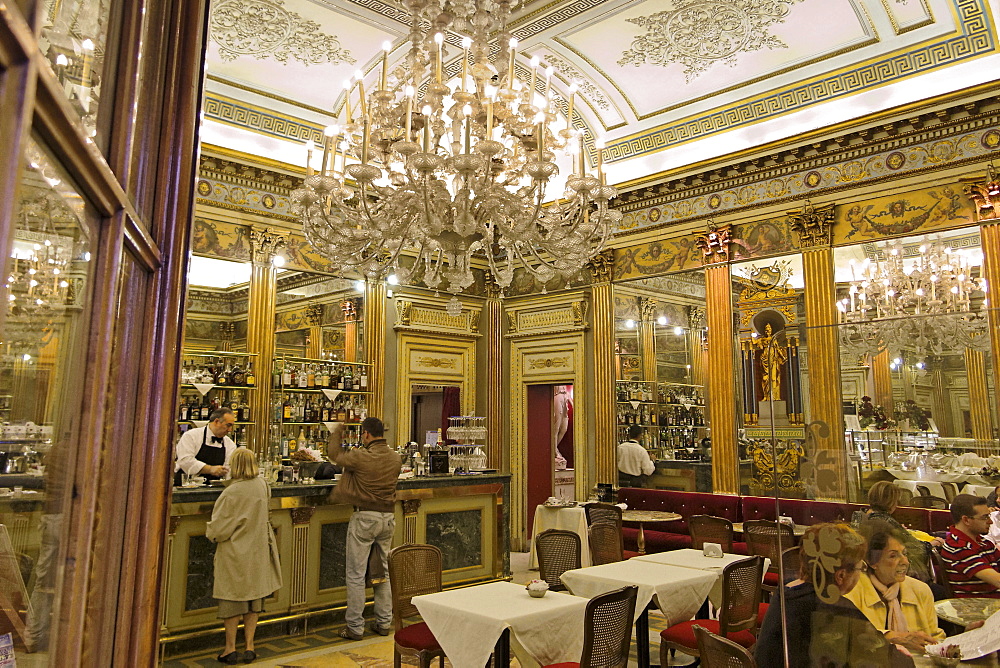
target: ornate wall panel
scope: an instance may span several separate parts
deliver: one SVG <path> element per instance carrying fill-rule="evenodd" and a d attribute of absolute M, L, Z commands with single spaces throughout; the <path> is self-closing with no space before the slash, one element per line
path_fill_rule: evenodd
<path fill-rule="evenodd" d="M 476 340 L 469 338 L 458 339 L 406 331 L 397 331 L 396 412 L 397 428 L 396 439 L 404 439 L 403 430 L 408 430 L 411 423 L 411 387 L 416 384 L 459 386 L 462 411 L 466 415 L 474 414 L 476 403 Z M 488 442 L 490 448 L 502 447 L 499 443 Z"/>

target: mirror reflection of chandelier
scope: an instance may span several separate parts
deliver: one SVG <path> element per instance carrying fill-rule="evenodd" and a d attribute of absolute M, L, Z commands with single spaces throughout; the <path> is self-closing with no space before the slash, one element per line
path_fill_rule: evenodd
<path fill-rule="evenodd" d="M 914 260 L 904 262 L 904 248 L 899 242 L 889 248 L 884 260 L 866 259 L 858 266 L 851 260 L 852 278 L 848 294 L 836 303 L 840 314 L 840 344 L 843 352 L 857 356 L 874 355 L 888 349 L 892 351 L 913 350 L 919 356 L 938 354 L 970 348 L 984 351 L 989 349 L 986 282 L 982 275 L 982 253 L 958 253 L 938 239 L 922 242 Z"/>
<path fill-rule="evenodd" d="M 429 287 L 458 293 L 474 284 L 473 257 L 480 258 L 501 288 L 509 287 L 517 265 L 523 266 L 544 283 L 556 276 L 571 277 L 605 246 L 611 224 L 622 217 L 606 205 L 618 192 L 604 183 L 600 147 L 596 174 L 585 169 L 582 134 L 559 121 L 550 92 L 551 67 L 540 74 L 534 58 L 529 82 L 519 81 L 514 72 L 516 40 L 506 41 L 510 2 L 447 4 L 413 0 L 403 3 L 411 12 L 410 48 L 405 64 L 388 77 L 387 55 L 392 45 L 385 44 L 379 86 L 366 97 L 363 78 L 356 76 L 360 97 L 359 114 L 352 116 L 351 97 L 354 85 L 347 83 L 346 126 L 328 128 L 321 170 L 314 174 L 310 165 L 303 187 L 293 192 L 293 210 L 301 219 L 308 242 L 339 270 L 358 270 L 372 280 L 393 271 L 402 283 L 420 280 Z M 543 205 L 550 180 L 558 173 L 554 154 L 567 151 L 574 168 L 561 199 Z M 442 54 L 448 34 L 462 34 L 461 74 L 450 81 L 442 75 Z M 502 72 L 490 60 L 490 35 L 500 35 L 507 55 Z M 572 118 L 574 97 L 570 96 L 567 118 Z M 416 255 L 412 268 L 402 258 Z"/>

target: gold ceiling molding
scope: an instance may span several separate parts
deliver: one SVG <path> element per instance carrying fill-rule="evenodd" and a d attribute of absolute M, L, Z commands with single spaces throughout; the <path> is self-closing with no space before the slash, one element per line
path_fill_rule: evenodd
<path fill-rule="evenodd" d="M 927 0 L 917 0 L 923 9 L 926 17 L 922 20 L 913 22 L 904 26 L 901 26 L 890 6 L 889 0 L 881 0 L 881 3 L 890 21 L 892 28 L 896 35 L 901 35 L 911 31 L 935 23 L 932 10 Z M 899 4 L 899 0 L 895 1 Z M 900 4 L 906 4 L 905 2 Z"/>
<path fill-rule="evenodd" d="M 327 109 L 322 109 L 305 104 L 300 101 L 295 100 L 239 82 L 210 73 L 206 75 L 206 79 L 230 87 L 280 102 L 294 107 L 325 116 L 331 116 L 331 111 Z"/>
<path fill-rule="evenodd" d="M 263 107 L 213 92 L 205 92 L 203 107 L 205 119 L 214 121 L 267 136 L 303 143 L 311 139 L 316 144 L 322 146 L 324 139 L 324 125 L 307 121 Z"/>
<path fill-rule="evenodd" d="M 399 331 L 422 332 L 441 335 L 477 338 L 481 336 L 479 329 L 479 321 L 481 309 L 464 307 L 460 315 L 452 316 L 445 312 L 442 306 L 417 305 L 411 300 L 396 298 L 394 302 L 397 315 L 394 330 Z"/>
<path fill-rule="evenodd" d="M 983 0 L 958 0 L 956 19 L 960 32 L 929 41 L 797 83 L 742 102 L 622 137 L 608 144 L 605 154 L 611 163 L 660 151 L 813 106 L 819 103 L 837 99 L 950 65 L 956 61 L 993 53 L 996 49 L 995 29 Z"/>

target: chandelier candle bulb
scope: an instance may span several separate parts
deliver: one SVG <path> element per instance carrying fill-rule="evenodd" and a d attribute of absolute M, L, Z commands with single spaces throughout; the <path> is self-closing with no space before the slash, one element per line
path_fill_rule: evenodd
<path fill-rule="evenodd" d="M 515 38 L 511 38 L 509 42 L 509 58 L 507 79 L 508 79 L 508 90 L 514 90 L 515 76 L 515 64 L 516 48 L 518 44 L 518 40 Z"/>
<path fill-rule="evenodd" d="M 554 67 L 550 66 L 545 69 L 546 83 L 544 93 L 546 104 L 548 104 L 551 85 L 551 79 L 554 72 Z"/>
<path fill-rule="evenodd" d="M 363 118 L 368 117 L 364 83 L 364 75 L 359 69 L 355 73 L 355 77 L 358 83 L 360 98 L 360 111 Z"/>
<path fill-rule="evenodd" d="M 409 142 L 411 138 L 412 116 L 412 105 L 415 94 L 415 87 L 408 85 L 405 89 L 406 102 L 405 117 L 405 134 L 404 141 Z"/>
<path fill-rule="evenodd" d="M 463 55 L 462 56 L 462 78 L 461 89 L 463 93 L 467 91 L 468 65 L 468 52 L 473 41 L 468 36 L 462 38 Z"/>
<path fill-rule="evenodd" d="M 428 153 L 430 149 L 431 119 L 432 110 L 429 105 L 425 105 L 422 109 L 422 113 L 424 117 L 423 151 L 424 153 Z"/>
<path fill-rule="evenodd" d="M 338 132 L 337 126 L 327 126 L 324 130 L 324 144 L 320 175 L 326 175 L 330 152 L 331 145 L 334 137 Z"/>
<path fill-rule="evenodd" d="M 444 37 L 442 33 L 436 33 L 434 36 L 434 40 L 437 46 L 436 53 L 435 67 L 436 77 L 436 83 L 441 84 L 442 82 L 442 54 Z"/>
<path fill-rule="evenodd" d="M 575 98 L 575 94 L 577 90 L 577 86 L 575 83 L 570 85 L 569 89 L 570 95 L 568 104 L 567 121 L 568 126 L 572 128 L 572 119 L 573 115 Z"/>
<path fill-rule="evenodd" d="M 311 163 L 312 155 L 314 148 L 314 143 L 311 139 L 306 142 L 307 159 L 306 161 L 307 175 L 310 176 L 313 174 Z"/>
<path fill-rule="evenodd" d="M 388 63 L 387 61 L 388 55 L 392 48 L 392 44 L 388 41 L 383 42 L 382 66 L 380 84 L 380 90 L 387 90 L 387 83 Z"/>
<path fill-rule="evenodd" d="M 533 105 L 533 99 L 535 94 L 537 77 L 537 69 L 540 61 L 538 56 L 534 56 L 530 59 L 531 73 L 530 85 L 528 91 L 528 103 Z"/>
<path fill-rule="evenodd" d="M 349 125 L 353 123 L 351 107 L 350 96 L 353 87 L 352 80 L 345 80 L 343 86 L 345 93 L 346 124 Z"/>
<path fill-rule="evenodd" d="M 368 163 L 368 151 L 370 128 L 371 119 L 369 114 L 364 117 L 363 128 L 363 133 L 361 149 L 362 152 L 361 157 L 361 162 L 363 165 Z"/>

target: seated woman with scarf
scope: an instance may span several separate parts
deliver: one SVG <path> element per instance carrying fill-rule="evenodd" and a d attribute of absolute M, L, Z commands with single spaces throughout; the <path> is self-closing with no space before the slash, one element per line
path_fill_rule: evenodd
<path fill-rule="evenodd" d="M 845 595 L 891 643 L 902 646 L 914 653 L 923 653 L 924 646 L 943 640 L 946 634 L 938 626 L 932 593 L 928 585 L 907 575 L 909 564 L 907 548 L 899 532 L 885 523 L 866 522 L 861 531 L 868 539 L 866 558 L 868 572 L 861 576 L 858 585 Z"/>

